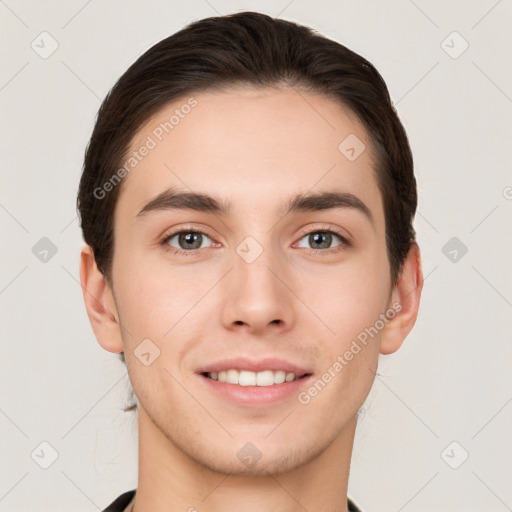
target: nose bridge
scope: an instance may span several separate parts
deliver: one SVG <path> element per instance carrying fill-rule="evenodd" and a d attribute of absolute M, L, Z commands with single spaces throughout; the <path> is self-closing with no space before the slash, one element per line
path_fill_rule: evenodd
<path fill-rule="evenodd" d="M 249 236 L 240 242 L 233 253 L 233 269 L 230 276 L 228 298 L 224 303 L 223 320 L 230 325 L 244 323 L 252 330 L 261 330 L 271 323 L 290 326 L 293 320 L 293 295 L 283 283 L 286 279 L 286 272 L 278 252 L 271 242 L 271 235 L 260 235 L 261 244 L 255 237 Z"/>

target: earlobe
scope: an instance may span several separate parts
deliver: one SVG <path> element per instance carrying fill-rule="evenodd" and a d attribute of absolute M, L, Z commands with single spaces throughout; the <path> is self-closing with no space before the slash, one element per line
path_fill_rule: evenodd
<path fill-rule="evenodd" d="M 93 251 L 89 245 L 85 245 L 82 249 L 81 253 L 80 268 L 80 277 L 85 306 L 91 325 L 98 343 L 107 351 L 117 353 L 122 352 L 124 348 L 120 330 L 119 318 L 112 291 L 110 286 L 103 275 L 99 270 L 96 264 Z"/>
<path fill-rule="evenodd" d="M 420 298 L 423 285 L 423 274 L 422 272 L 420 250 L 416 242 L 413 242 L 408 253 L 401 270 L 398 281 L 393 290 L 390 302 L 389 307 L 397 311 L 393 318 L 389 321 L 381 332 L 380 354 L 390 354 L 399 349 L 415 324 L 419 308 Z"/>

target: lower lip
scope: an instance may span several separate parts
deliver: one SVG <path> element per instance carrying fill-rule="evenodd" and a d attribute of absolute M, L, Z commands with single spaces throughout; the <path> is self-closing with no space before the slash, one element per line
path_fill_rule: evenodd
<path fill-rule="evenodd" d="M 301 389 L 309 385 L 312 375 L 307 376 L 290 382 L 286 382 L 269 386 L 244 386 L 227 383 L 212 379 L 201 374 L 200 377 L 210 389 L 222 396 L 238 404 L 243 405 L 257 407 L 272 405 L 299 393 Z"/>

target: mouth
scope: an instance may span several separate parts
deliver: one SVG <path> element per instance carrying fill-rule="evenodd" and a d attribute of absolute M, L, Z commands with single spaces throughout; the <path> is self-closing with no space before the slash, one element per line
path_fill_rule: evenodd
<path fill-rule="evenodd" d="M 255 408 L 262 409 L 272 407 L 283 406 L 291 400 L 297 399 L 299 393 L 312 384 L 313 374 L 309 373 L 296 374 L 292 372 L 263 370 L 258 372 L 232 369 L 218 372 L 202 372 L 198 375 L 204 386 L 205 392 L 211 395 L 216 400 L 218 399 L 225 403 L 244 408 Z"/>
<path fill-rule="evenodd" d="M 197 369 L 196 372 L 203 384 L 205 392 L 222 401 L 244 407 L 267 407 L 290 400 L 299 393 L 302 389 L 311 384 L 313 374 L 310 367 L 302 366 L 284 358 L 268 357 L 258 360 L 245 357 L 235 357 L 215 362 Z"/>

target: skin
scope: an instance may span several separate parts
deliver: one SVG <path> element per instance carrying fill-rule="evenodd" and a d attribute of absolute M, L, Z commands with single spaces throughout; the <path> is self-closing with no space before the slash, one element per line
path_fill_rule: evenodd
<path fill-rule="evenodd" d="M 97 269 L 91 249 L 86 245 L 81 252 L 81 279 L 88 316 L 99 344 L 107 351 L 125 354 L 129 376 L 139 403 L 139 477 L 134 510 L 218 512 L 243 507 L 244 511 L 280 510 L 346 511 L 348 478 L 357 414 L 373 384 L 379 353 L 390 354 L 399 348 L 416 321 L 423 280 L 418 245 L 412 244 L 397 284 L 391 287 L 385 241 L 385 217 L 372 163 L 370 138 L 351 111 L 320 95 L 283 89 L 236 89 L 192 95 L 199 104 L 126 176 L 116 209 L 112 289 Z M 254 408 L 236 405 L 208 389 L 196 372 L 199 367 L 230 357 L 279 357 L 303 366 L 319 377 L 345 352 L 359 334 L 397 302 L 402 310 L 305 406 L 294 396 L 271 406 Z M 136 217 L 145 204 L 169 187 L 213 195 L 232 202 L 231 215 L 181 210 L 158 211 Z M 293 194 L 334 190 L 350 191 L 368 206 L 375 223 L 351 207 L 283 215 L 279 212 Z M 163 236 L 183 228 L 207 234 L 195 255 L 178 255 L 164 249 Z M 161 110 L 140 130 L 132 142 L 132 151 L 139 147 L 156 126 L 186 102 L 187 97 Z M 367 148 L 355 161 L 349 161 L 337 147 L 350 134 L 355 134 Z M 253 236 L 263 249 L 261 256 L 248 264 L 235 250 L 246 236 Z M 338 229 L 352 244 L 332 253 L 342 243 L 335 235 L 325 249 L 315 244 L 308 234 Z M 143 339 L 150 339 L 160 350 L 160 356 L 145 367 L 133 353 Z M 236 454 L 249 441 L 263 454 L 255 466 L 245 467 Z M 192 251 L 175 237 L 166 247 Z"/>

